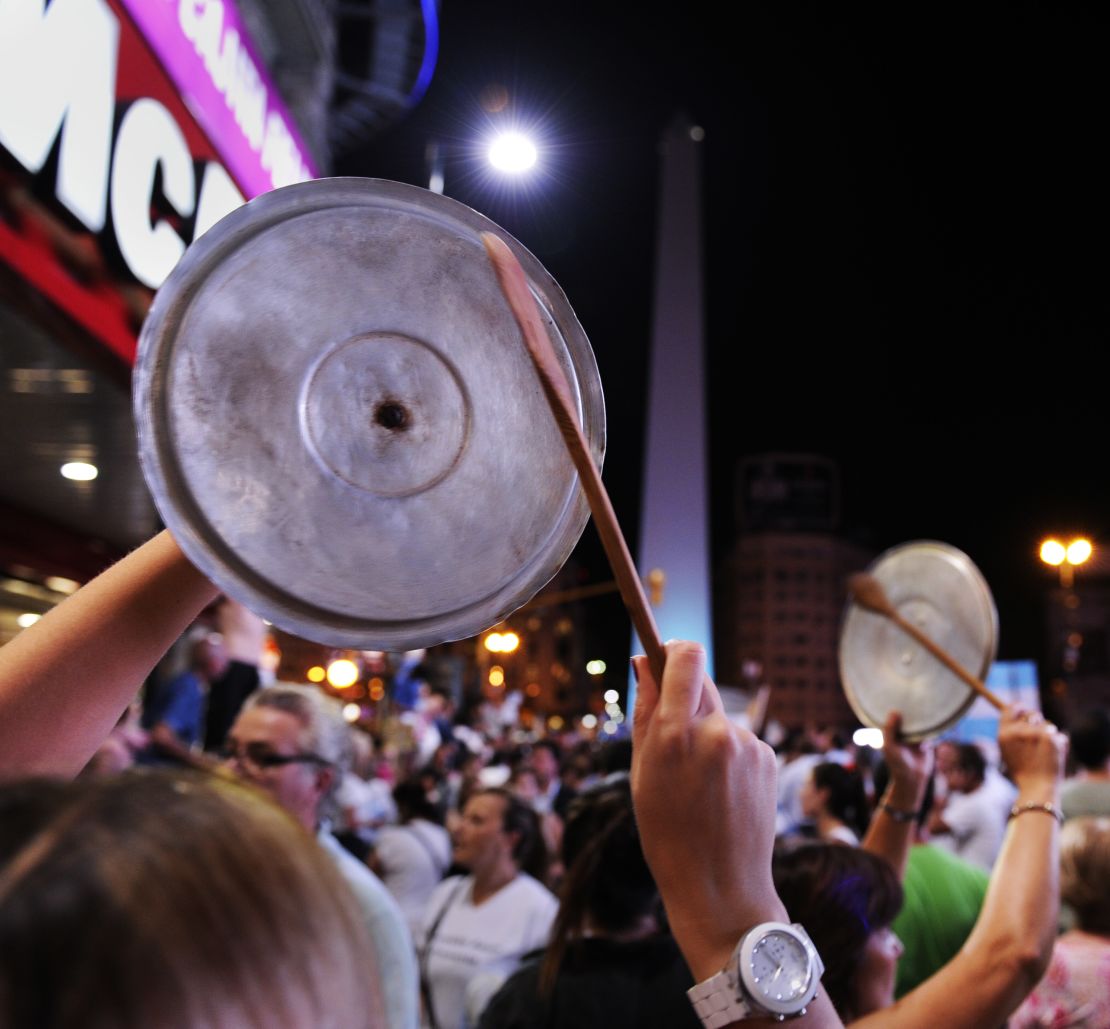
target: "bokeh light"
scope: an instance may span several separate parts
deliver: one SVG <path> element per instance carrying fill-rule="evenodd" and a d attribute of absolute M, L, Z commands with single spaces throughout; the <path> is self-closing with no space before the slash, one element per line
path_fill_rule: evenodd
<path fill-rule="evenodd" d="M 60 470 L 62 476 L 73 481 L 91 481 L 98 477 L 98 468 L 93 464 L 81 461 L 63 463 Z"/>
<path fill-rule="evenodd" d="M 1093 550 L 1091 542 L 1084 538 L 1077 538 L 1068 545 L 1066 551 L 1066 558 L 1069 564 L 1074 565 L 1079 565 L 1084 563 L 1092 556 Z"/>
<path fill-rule="evenodd" d="M 346 689 L 355 683 L 359 676 L 359 670 L 355 663 L 347 659 L 339 659 L 330 663 L 326 672 L 327 681 L 336 689 Z"/>
<path fill-rule="evenodd" d="M 873 727 L 861 727 L 853 733 L 853 743 L 859 747 L 868 747 L 876 749 L 880 749 L 883 744 L 883 734 L 881 729 Z"/>
<path fill-rule="evenodd" d="M 1067 553 L 1066 549 L 1062 543 L 1054 539 L 1047 539 L 1042 544 L 1039 552 L 1041 560 L 1047 564 L 1054 566 L 1062 564 L 1066 557 Z"/>

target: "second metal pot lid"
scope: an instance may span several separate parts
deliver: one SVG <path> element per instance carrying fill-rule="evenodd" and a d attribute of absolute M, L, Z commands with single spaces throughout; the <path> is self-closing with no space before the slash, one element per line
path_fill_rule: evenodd
<path fill-rule="evenodd" d="M 862 723 L 882 728 L 891 710 L 901 711 L 904 732 L 908 739 L 917 740 L 943 732 L 960 718 L 975 698 L 971 690 L 890 620 L 849 603 L 842 623 L 839 650 L 840 674 L 847 699 Z M 974 674 L 985 677 L 997 653 L 998 616 L 988 584 L 970 558 L 955 547 L 937 541 L 917 541 L 896 546 L 878 557 L 868 570 L 880 582 L 894 607 Z"/>

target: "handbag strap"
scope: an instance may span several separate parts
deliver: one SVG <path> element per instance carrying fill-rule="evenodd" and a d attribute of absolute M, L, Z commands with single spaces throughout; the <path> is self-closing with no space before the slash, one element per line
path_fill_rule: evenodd
<path fill-rule="evenodd" d="M 445 916 L 454 905 L 467 884 L 467 877 L 462 877 L 439 910 L 426 935 L 419 955 L 420 989 L 431 1029 L 440 1029 L 435 1013 L 430 983 L 428 977 L 428 961 L 433 941 Z"/>

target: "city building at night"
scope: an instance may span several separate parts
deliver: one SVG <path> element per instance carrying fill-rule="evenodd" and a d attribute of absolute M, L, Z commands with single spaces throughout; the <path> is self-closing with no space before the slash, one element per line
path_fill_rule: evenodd
<path fill-rule="evenodd" d="M 717 646 L 722 682 L 766 684 L 770 687 L 768 717 L 788 726 L 838 726 L 855 722 L 839 682 L 837 655 L 839 627 L 846 600 L 845 577 L 864 568 L 875 554 L 836 532 L 839 516 L 839 477 L 835 464 L 822 458 L 796 455 L 766 455 L 745 459 L 738 472 L 739 529 L 719 579 Z"/>

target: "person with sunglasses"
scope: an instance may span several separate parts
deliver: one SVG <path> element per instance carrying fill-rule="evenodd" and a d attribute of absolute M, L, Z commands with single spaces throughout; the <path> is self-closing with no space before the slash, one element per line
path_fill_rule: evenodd
<path fill-rule="evenodd" d="M 226 737 L 223 751 L 226 768 L 266 793 L 317 839 L 357 898 L 375 947 L 383 1001 L 389 1026 L 410 1029 L 418 1022 L 418 981 L 412 937 L 401 910 L 379 878 L 341 846 L 328 828 L 335 792 L 352 757 L 349 730 L 337 702 L 312 687 L 281 685 L 255 691 L 247 700 Z"/>

